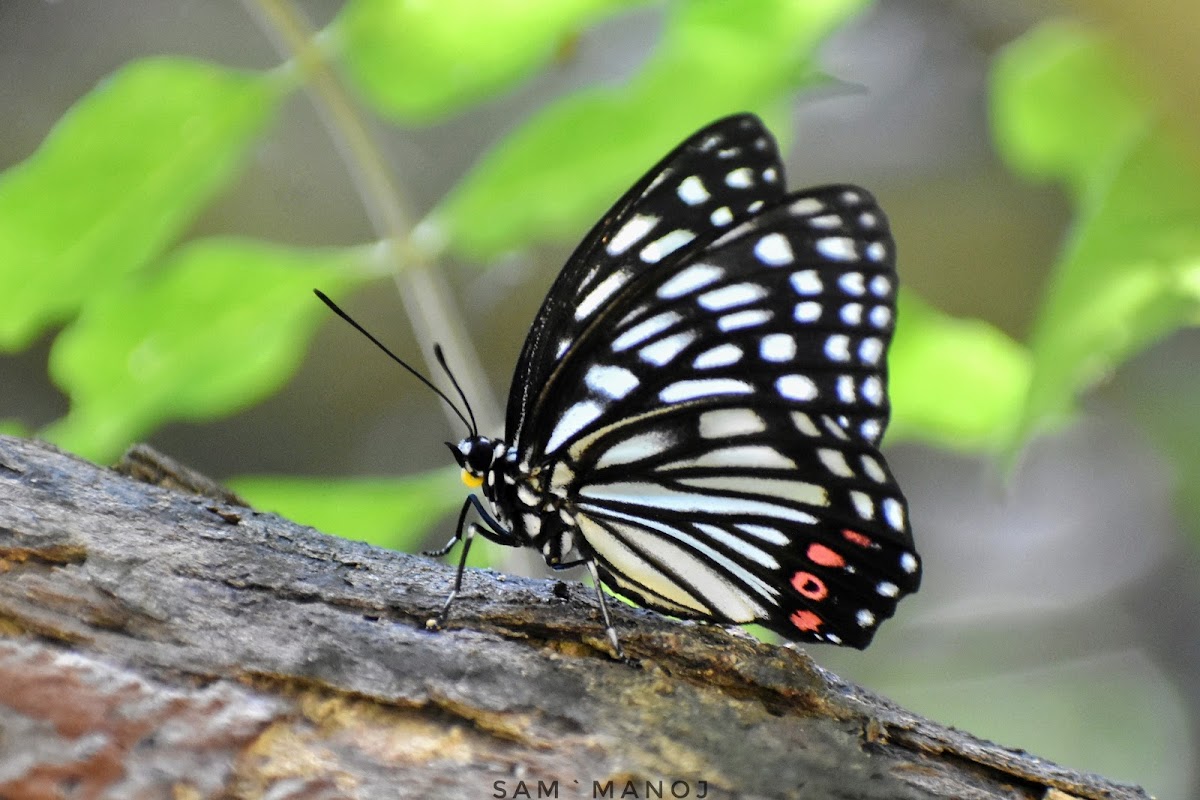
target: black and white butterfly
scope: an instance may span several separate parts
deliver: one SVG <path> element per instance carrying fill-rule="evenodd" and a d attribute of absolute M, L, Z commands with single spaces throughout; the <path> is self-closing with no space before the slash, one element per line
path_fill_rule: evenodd
<path fill-rule="evenodd" d="M 464 504 L 455 535 L 439 555 L 464 540 L 457 578 L 441 619 L 461 586 L 466 553 L 475 534 L 503 545 L 536 548 L 554 569 L 585 565 L 596 582 L 640 604 L 674 616 L 726 623 L 758 623 L 789 639 L 865 647 L 902 596 L 918 590 L 921 563 L 914 551 L 906 501 L 877 447 L 889 419 L 886 354 L 896 318 L 895 248 L 885 216 L 868 192 L 841 184 L 787 193 L 777 145 L 756 116 L 744 114 L 721 119 L 689 137 L 634 185 L 594 227 L 566 263 L 536 315 L 515 369 L 507 406 L 505 439 L 480 436 L 471 418 L 469 435 L 451 448 L 467 486 L 481 489 L 490 511 L 472 494 Z M 616 653 L 622 653 L 602 592 L 598 592 L 608 634 Z M 472 505 L 484 521 L 463 526 Z"/>

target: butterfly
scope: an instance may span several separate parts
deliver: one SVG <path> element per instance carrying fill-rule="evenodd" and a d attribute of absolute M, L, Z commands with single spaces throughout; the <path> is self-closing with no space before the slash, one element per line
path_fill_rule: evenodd
<path fill-rule="evenodd" d="M 469 436 L 448 445 L 471 492 L 463 505 L 454 536 L 436 557 L 463 543 L 454 586 L 435 625 L 443 623 L 462 584 L 466 554 L 475 535 L 506 546 L 535 548 L 554 569 L 584 566 L 596 586 L 608 638 L 615 654 L 624 657 L 601 585 L 643 606 L 677 617 L 736 624 L 757 623 L 790 640 L 866 647 L 902 597 L 917 590 L 922 569 L 913 545 L 907 503 L 878 447 L 889 419 L 886 356 L 896 316 L 895 247 L 885 215 L 867 191 L 849 184 L 787 192 L 777 143 L 755 115 L 741 114 L 718 120 L 689 137 L 642 177 L 587 234 L 555 280 L 534 319 L 517 363 L 507 403 L 504 439 L 480 435 L 470 408 L 438 349 L 437 356 L 467 408 L 469 421 L 448 397 L 414 369 L 400 362 L 450 404 L 469 428 Z M 323 300 L 381 347 L 380 343 L 319 293 Z M 482 521 L 465 523 L 472 507 Z"/>

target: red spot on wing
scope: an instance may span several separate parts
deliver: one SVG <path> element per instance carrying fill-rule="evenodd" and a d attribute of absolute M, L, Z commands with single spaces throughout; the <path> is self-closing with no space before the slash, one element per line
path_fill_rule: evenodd
<path fill-rule="evenodd" d="M 837 568 L 845 566 L 845 559 L 838 553 L 822 544 L 814 543 L 809 545 L 806 554 L 809 560 L 821 566 Z"/>
<path fill-rule="evenodd" d="M 815 632 L 822 626 L 823 622 L 820 616 L 810 611 L 804 610 L 794 612 L 789 619 L 799 630 L 806 632 Z"/>
<path fill-rule="evenodd" d="M 874 546 L 874 541 L 869 537 L 864 534 L 845 528 L 842 532 L 844 538 L 851 543 L 865 548 Z"/>
<path fill-rule="evenodd" d="M 808 572 L 798 571 L 792 576 L 791 583 L 798 593 L 807 598 L 816 601 L 824 600 L 828 594 L 828 590 L 825 584 L 816 576 Z"/>

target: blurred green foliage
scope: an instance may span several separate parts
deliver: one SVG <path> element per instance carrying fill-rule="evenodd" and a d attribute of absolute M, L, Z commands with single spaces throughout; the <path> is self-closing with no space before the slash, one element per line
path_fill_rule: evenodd
<path fill-rule="evenodd" d="M 404 266 L 382 261 L 373 242 L 350 248 L 300 249 L 247 240 L 179 241 L 199 212 L 236 178 L 249 153 L 269 136 L 281 106 L 300 88 L 290 68 L 254 73 L 178 58 L 157 57 L 125 65 L 75 104 L 28 158 L 0 176 L 0 348 L 15 352 L 57 325 L 49 373 L 70 399 L 70 412 L 38 433 L 96 461 L 112 460 L 125 446 L 170 420 L 205 420 L 231 414 L 271 394 L 292 376 L 326 311 L 308 293 L 314 285 L 341 295 Z M 965 450 L 1002 452 L 1069 412 L 1078 393 L 1155 338 L 1196 320 L 1200 286 L 1200 182 L 1196 166 L 1136 91 L 1124 84 L 1120 62 L 1101 39 L 1077 27 L 1054 24 L 1011 46 L 995 67 L 993 118 L 998 146 L 1016 171 L 1068 186 L 1079 211 L 1028 348 L 981 321 L 949 318 L 910 293 L 903 295 L 890 365 L 894 412 L 892 439 L 911 438 Z M 662 38 L 647 61 L 623 85 L 588 87 L 550 103 L 496 143 L 420 226 L 425 250 L 485 261 L 508 251 L 579 236 L 626 185 L 691 130 L 723 114 L 751 109 L 763 116 L 785 144 L 795 94 L 822 83 L 814 52 L 823 39 L 866 7 L 866 0 L 695 0 L 667 4 Z M 641 4 L 625 0 L 577 0 L 556 4 L 509 0 L 484 13 L 465 13 L 462 1 L 418 4 L 353 0 L 320 38 L 369 110 L 400 123 L 422 124 L 459 115 L 529 80 L 587 26 Z M 440 473 L 380 481 L 247 477 L 236 484 L 251 500 L 322 527 L 390 546 L 411 547 L 396 531 L 417 531 L 460 503 L 461 492 Z"/>

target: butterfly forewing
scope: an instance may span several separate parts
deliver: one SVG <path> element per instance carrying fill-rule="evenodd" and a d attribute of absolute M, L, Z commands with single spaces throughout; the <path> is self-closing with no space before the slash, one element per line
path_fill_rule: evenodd
<path fill-rule="evenodd" d="M 917 589 L 919 574 L 903 497 L 876 445 L 888 422 L 885 356 L 895 317 L 894 253 L 885 218 L 868 193 L 851 186 L 832 186 L 780 197 L 687 251 L 685 257 L 654 265 L 596 308 L 538 392 L 526 423 L 542 435 L 524 445 L 522 458 L 535 464 L 570 466 L 569 496 L 587 550 L 596 557 L 606 584 L 644 604 L 673 614 L 737 622 L 760 622 L 791 638 L 865 646 L 901 596 Z"/>
<path fill-rule="evenodd" d="M 648 271 L 660 272 L 691 258 L 692 254 L 716 237 L 745 221 L 783 196 L 783 169 L 774 140 L 754 115 L 737 115 L 714 122 L 679 145 L 627 192 L 584 238 L 554 283 L 533 322 L 516 367 L 506 415 L 507 434 L 518 447 L 531 438 L 536 439 L 541 430 L 528 427 L 528 419 L 538 405 L 551 376 L 582 339 L 586 330 L 597 327 L 601 312 L 624 294 Z"/>

